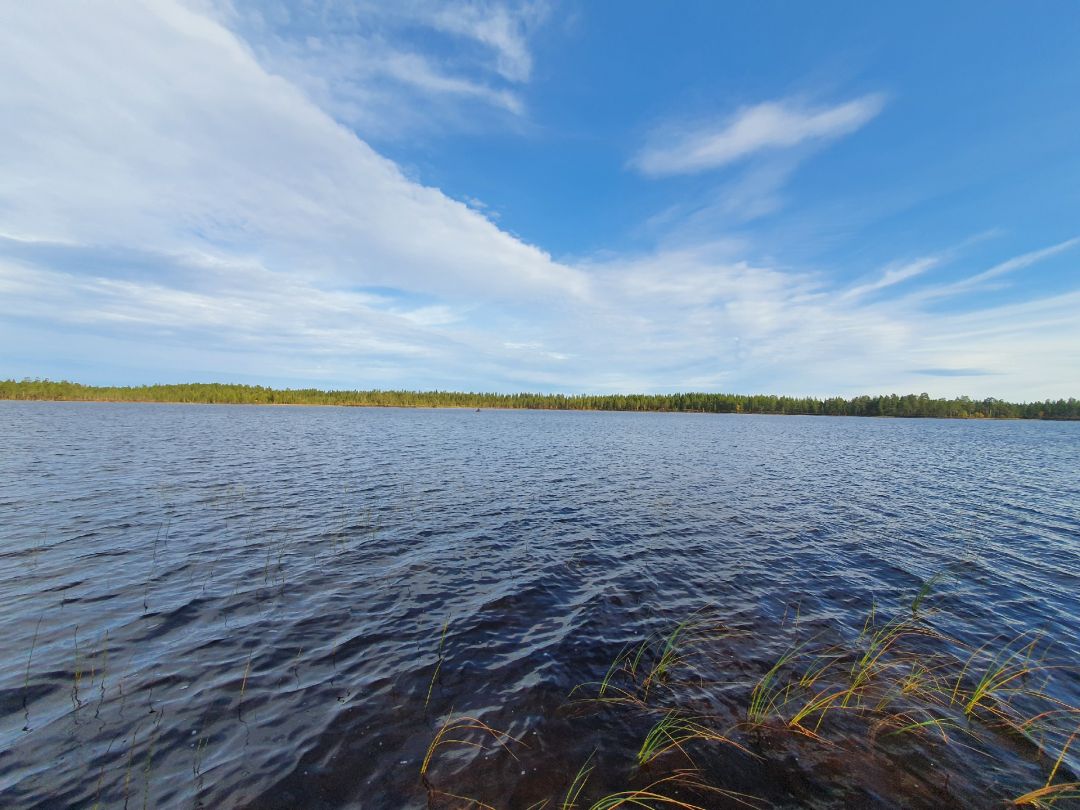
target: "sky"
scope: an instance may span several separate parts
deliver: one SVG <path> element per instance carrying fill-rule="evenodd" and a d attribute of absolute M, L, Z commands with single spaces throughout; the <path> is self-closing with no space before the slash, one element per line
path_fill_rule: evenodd
<path fill-rule="evenodd" d="M 822 396 L 922 392 L 1027 401 L 1080 395 L 1080 7 L 1071 2 L 840 3 L 413 0 L 144 0 L 4 3 L 0 16 L 0 378 L 46 377 L 98 384 L 216 381 L 297 387 L 589 392 L 712 391 Z"/>

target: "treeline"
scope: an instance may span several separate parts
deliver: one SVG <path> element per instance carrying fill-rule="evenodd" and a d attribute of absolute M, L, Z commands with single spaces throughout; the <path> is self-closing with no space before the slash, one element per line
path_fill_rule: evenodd
<path fill-rule="evenodd" d="M 0 399 L 231 404 L 269 404 L 414 407 L 523 408 L 535 409 L 776 414 L 964 418 L 1080 419 L 1080 401 L 1074 398 L 1025 403 L 1012 403 L 992 398 L 975 400 L 965 397 L 935 400 L 926 394 L 867 396 L 824 399 L 767 395 L 745 395 L 717 393 L 578 395 L 528 393 L 506 394 L 436 391 L 375 390 L 365 391 L 326 391 L 315 389 L 275 389 L 259 386 L 206 383 L 120 387 L 87 386 L 72 382 L 28 379 L 0 381 Z"/>

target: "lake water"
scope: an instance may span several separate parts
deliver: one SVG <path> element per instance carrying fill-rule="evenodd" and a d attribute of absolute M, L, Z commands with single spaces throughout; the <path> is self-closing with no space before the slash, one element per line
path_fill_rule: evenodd
<path fill-rule="evenodd" d="M 876 614 L 906 610 L 922 583 L 940 571 L 949 575 L 927 598 L 934 627 L 972 646 L 1036 629 L 1053 638 L 1054 699 L 1080 705 L 1080 568 L 1080 424 L 669 414 L 0 402 L 0 805 L 7 807 L 422 807 L 466 794 L 505 809 L 551 798 L 557 808 L 578 770 L 596 748 L 581 806 L 642 777 L 630 767 L 647 724 L 616 707 L 568 707 L 568 693 L 579 683 L 599 680 L 620 651 L 704 608 L 732 628 L 715 675 L 734 724 L 753 684 L 807 628 L 856 639 L 873 604 Z M 1012 759 L 987 765 L 974 754 L 860 741 L 851 732 L 833 753 L 813 739 L 739 738 L 756 756 L 704 754 L 709 775 L 772 806 L 971 806 L 1041 786 L 1048 760 L 1015 745 Z M 442 747 L 424 785 L 419 776 L 428 745 L 450 713 L 471 715 L 522 740 L 520 744 Z M 735 806 L 729 794 L 705 793 L 704 806 Z M 850 751 L 864 751 L 869 765 L 852 764 Z"/>

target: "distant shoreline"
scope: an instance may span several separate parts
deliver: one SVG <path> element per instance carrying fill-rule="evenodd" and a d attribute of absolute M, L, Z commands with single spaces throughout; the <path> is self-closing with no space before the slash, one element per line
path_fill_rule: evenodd
<path fill-rule="evenodd" d="M 532 393 L 503 394 L 474 392 L 381 390 L 326 391 L 315 389 L 273 389 L 260 386 L 201 383 L 138 386 L 90 386 L 64 381 L 36 380 L 0 380 L 0 400 L 117 403 L 432 408 L 472 410 L 537 410 L 678 413 L 839 416 L 911 418 L 988 419 L 1024 419 L 1062 421 L 1080 420 L 1080 401 L 1074 398 L 1040 402 L 1012 403 L 995 399 L 973 400 L 969 398 L 935 399 L 925 394 L 887 395 L 824 398 L 714 393 L 569 395 Z"/>
<path fill-rule="evenodd" d="M 1042 417 L 1038 418 L 1013 416 L 900 416 L 883 414 L 863 415 L 769 411 L 718 412 L 697 410 L 655 410 L 651 409 L 623 410 L 596 408 L 562 408 L 531 406 L 526 407 L 447 405 L 428 405 L 312 403 L 270 402 L 228 402 L 172 401 L 141 399 L 103 399 L 17 398 L 0 396 L 0 402 L 25 402 L 83 404 L 134 404 L 167 406 L 178 405 L 217 407 L 320 408 L 351 408 L 374 409 L 490 411 L 510 412 L 521 411 L 577 413 L 624 413 L 669 414 L 709 416 L 808 416 L 865 419 L 948 419 L 958 421 L 1080 421 L 1080 417 Z"/>

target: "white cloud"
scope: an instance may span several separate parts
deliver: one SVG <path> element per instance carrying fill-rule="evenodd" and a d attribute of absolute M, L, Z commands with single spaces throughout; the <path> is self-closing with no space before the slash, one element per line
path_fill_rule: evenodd
<path fill-rule="evenodd" d="M 1046 259 L 1067 251 L 1080 244 L 1080 236 L 1044 248 L 1028 252 L 1001 262 L 984 271 L 955 282 L 928 287 L 915 292 L 908 296 L 910 300 L 924 301 L 929 299 L 942 298 L 971 291 L 980 287 L 986 282 L 1012 272 L 1032 266 Z"/>
<path fill-rule="evenodd" d="M 472 3 L 442 6 L 433 17 L 433 24 L 442 30 L 468 37 L 493 49 L 497 56 L 497 70 L 506 79 L 517 82 L 525 81 L 530 77 L 532 69 L 532 59 L 527 40 L 529 29 L 541 22 L 548 14 L 547 4 L 537 2 L 521 4 L 512 9 L 495 3 Z"/>
<path fill-rule="evenodd" d="M 851 288 L 844 293 L 844 298 L 855 298 L 890 287 L 921 275 L 939 264 L 941 260 L 936 256 L 927 256 L 910 262 L 891 265 L 885 269 L 877 279 Z"/>
<path fill-rule="evenodd" d="M 417 54 L 409 53 L 392 53 L 386 55 L 378 67 L 384 73 L 412 86 L 435 93 L 443 93 L 452 95 L 478 98 L 517 114 L 523 112 L 523 105 L 519 97 L 513 93 L 505 90 L 494 89 L 486 85 L 458 77 L 448 76 L 437 71 L 432 67 L 429 61 Z"/>
<path fill-rule="evenodd" d="M 299 344 L 304 354 L 321 353 L 340 356 L 352 353 L 404 356 L 430 355 L 438 343 L 422 328 L 450 321 L 448 313 L 419 310 L 396 313 L 381 305 L 378 297 L 355 293 L 327 292 L 256 267 L 243 272 L 244 279 L 210 280 L 211 289 L 204 291 L 159 283 L 61 272 L 9 262 L 0 262 L 0 291 L 20 318 L 48 319 L 69 325 L 110 330 L 121 328 L 128 335 L 144 334 L 164 344 L 212 335 L 219 342 L 249 349 L 278 349 Z"/>
<path fill-rule="evenodd" d="M 587 293 L 583 275 L 502 231 L 481 214 L 433 189 L 408 180 L 399 169 L 309 101 L 294 85 L 265 71 L 244 44 L 218 23 L 169 0 L 133 5 L 121 2 L 65 6 L 63 26 L 36 4 L 9 9 L 0 37 L 0 109 L 20 126 L 0 128 L 0 231 L 55 242 L 124 246 L 173 253 L 199 248 L 211 253 L 256 253 L 267 266 L 335 285 L 384 285 L 454 296 L 577 296 Z"/>
<path fill-rule="evenodd" d="M 632 159 L 630 164 L 646 175 L 659 176 L 694 173 L 718 168 L 763 151 L 772 151 L 794 147 L 804 142 L 829 140 L 854 132 L 875 117 L 884 106 L 884 96 L 871 94 L 831 107 L 808 107 L 793 101 L 767 102 L 743 108 L 727 120 L 685 125 L 670 125 L 657 130 L 650 139 L 650 143 Z"/>
<path fill-rule="evenodd" d="M 253 0 L 233 0 L 227 6 L 211 5 L 211 11 L 252 45 L 258 58 L 270 71 L 288 77 L 335 116 L 369 137 L 394 138 L 411 131 L 451 126 L 469 129 L 487 125 L 512 126 L 527 111 L 520 90 L 533 71 L 529 38 L 547 17 L 547 3 L 458 0 L 400 0 L 391 4 L 369 0 L 322 0 L 274 8 Z"/>
<path fill-rule="evenodd" d="M 604 358 L 597 368 L 637 372 L 651 390 L 688 390 L 697 381 L 722 390 L 775 391 L 821 395 L 927 391 L 933 394 L 1012 397 L 1020 399 L 1075 396 L 1075 380 L 1080 378 L 1080 323 L 1076 318 L 1080 292 L 945 316 L 904 297 L 866 299 L 837 292 L 827 277 L 717 256 L 705 245 L 594 265 L 597 303 L 577 320 L 590 326 L 567 336 L 583 357 Z M 890 285 L 919 274 L 935 264 L 930 258 L 892 268 L 883 277 Z M 939 376 L 919 370 L 946 367 L 979 371 L 960 378 Z"/>

